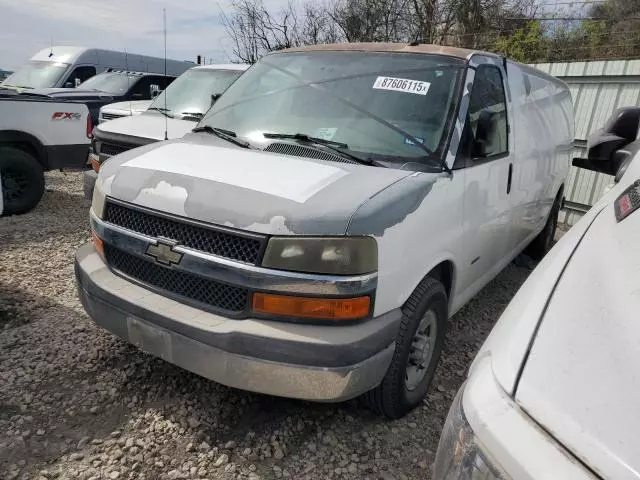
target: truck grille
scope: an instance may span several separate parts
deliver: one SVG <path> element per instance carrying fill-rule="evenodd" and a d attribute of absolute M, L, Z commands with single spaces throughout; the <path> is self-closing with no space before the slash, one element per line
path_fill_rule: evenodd
<path fill-rule="evenodd" d="M 239 313 L 243 312 L 248 304 L 249 293 L 247 289 L 224 284 L 205 278 L 171 269 L 120 250 L 105 243 L 105 254 L 107 262 L 113 269 L 142 284 L 153 287 L 172 294 L 185 303 L 195 303 L 217 310 Z"/>
<path fill-rule="evenodd" d="M 255 265 L 258 261 L 265 238 L 257 236 L 245 236 L 175 218 L 170 218 L 145 210 L 134 209 L 108 200 L 104 218 L 106 222 L 152 237 L 162 237 L 173 240 L 187 247 L 222 257 Z"/>
<path fill-rule="evenodd" d="M 130 146 L 124 145 L 119 145 L 107 143 L 100 143 L 99 150 L 99 155 L 114 156 L 134 148 Z"/>

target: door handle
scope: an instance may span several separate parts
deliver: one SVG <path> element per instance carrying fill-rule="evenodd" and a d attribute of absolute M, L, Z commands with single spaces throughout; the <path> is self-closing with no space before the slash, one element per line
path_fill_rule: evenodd
<path fill-rule="evenodd" d="M 511 190 L 512 179 L 513 171 L 513 165 L 511 162 L 509 165 L 508 175 L 507 190 L 507 194 L 509 194 Z"/>

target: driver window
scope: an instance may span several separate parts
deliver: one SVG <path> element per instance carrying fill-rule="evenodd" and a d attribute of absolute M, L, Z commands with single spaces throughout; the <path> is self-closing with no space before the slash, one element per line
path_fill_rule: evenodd
<path fill-rule="evenodd" d="M 68 78 L 67 83 L 71 83 L 71 86 L 74 87 L 78 85 L 88 79 L 92 77 L 96 74 L 96 69 L 92 66 L 79 66 L 74 70 Z"/>
<path fill-rule="evenodd" d="M 482 161 L 508 152 L 508 136 L 506 102 L 502 76 L 500 70 L 493 66 L 482 66 L 477 69 L 470 99 L 469 108 L 465 129 L 466 150 L 474 161 Z"/>

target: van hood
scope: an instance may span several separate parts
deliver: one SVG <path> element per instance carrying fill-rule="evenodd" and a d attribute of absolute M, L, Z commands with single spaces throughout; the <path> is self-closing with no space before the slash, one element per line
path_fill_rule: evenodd
<path fill-rule="evenodd" d="M 44 96 L 58 99 L 75 100 L 92 100 L 110 103 L 117 97 L 109 93 L 93 90 L 80 90 L 76 88 L 44 88 L 40 89 L 24 90 L 20 95 L 31 96 Z"/>
<path fill-rule="evenodd" d="M 125 101 L 113 103 L 106 105 L 101 108 L 101 112 L 114 112 L 121 113 L 125 115 L 135 114 L 144 111 L 146 111 L 153 101 L 154 100 L 135 100 L 131 101 Z"/>
<path fill-rule="evenodd" d="M 112 157 L 101 169 L 97 183 L 107 195 L 124 201 L 196 220 L 265 234 L 298 235 L 344 235 L 354 211 L 381 190 L 411 174 L 409 171 L 322 161 L 239 148 L 206 134 L 193 134 L 184 139 L 152 144 Z"/>
<path fill-rule="evenodd" d="M 114 136 L 121 135 L 128 137 L 129 139 L 126 143 L 131 143 L 129 138 L 134 137 L 146 139 L 161 140 L 165 140 L 165 126 L 168 139 L 173 139 L 180 138 L 191 131 L 196 126 L 196 122 L 185 120 L 169 118 L 165 118 L 163 114 L 152 112 L 146 112 L 140 115 L 128 116 L 100 123 L 95 129 L 94 134 L 97 138 L 106 134 L 114 141 Z"/>
<path fill-rule="evenodd" d="M 640 415 L 638 411 L 640 399 L 640 323 L 637 318 L 640 311 L 640 255 L 638 248 L 640 233 L 640 209 L 620 222 L 616 221 L 613 203 L 609 202 L 598 214 L 568 262 L 550 299 L 520 378 L 515 398 L 522 408 L 586 465 L 602 478 L 640 479 Z"/>

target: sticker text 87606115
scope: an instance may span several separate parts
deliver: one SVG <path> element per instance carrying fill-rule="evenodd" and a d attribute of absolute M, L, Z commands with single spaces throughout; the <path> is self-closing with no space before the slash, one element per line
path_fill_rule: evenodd
<path fill-rule="evenodd" d="M 378 76 L 373 86 L 374 89 L 389 90 L 416 94 L 421 95 L 427 95 L 430 86 L 429 82 L 407 79 L 390 77 Z"/>

